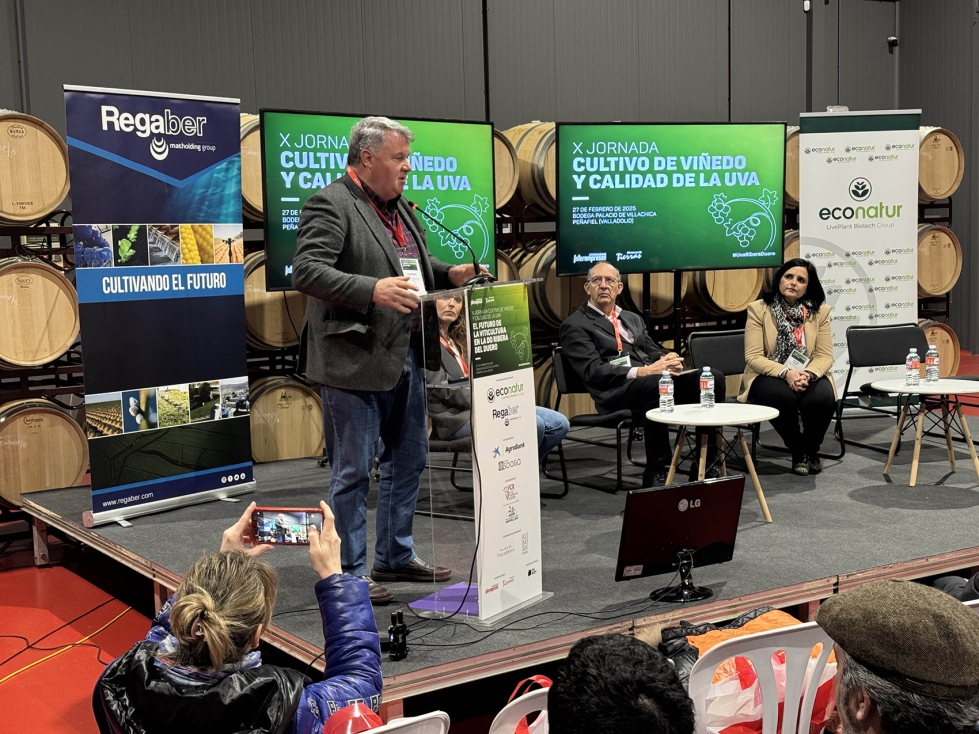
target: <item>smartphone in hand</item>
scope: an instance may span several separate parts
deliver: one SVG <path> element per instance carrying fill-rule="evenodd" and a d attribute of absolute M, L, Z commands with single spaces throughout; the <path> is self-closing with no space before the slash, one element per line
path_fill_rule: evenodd
<path fill-rule="evenodd" d="M 252 538 L 254 543 L 263 544 L 294 545 L 309 545 L 308 528 L 311 524 L 322 533 L 324 519 L 322 510 L 317 508 L 255 507 L 252 516 Z"/>

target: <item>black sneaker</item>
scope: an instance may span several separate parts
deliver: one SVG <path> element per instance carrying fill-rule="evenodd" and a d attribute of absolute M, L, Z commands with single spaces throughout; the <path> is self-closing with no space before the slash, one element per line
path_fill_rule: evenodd
<path fill-rule="evenodd" d="M 819 473 L 822 471 L 822 467 L 821 462 L 817 454 L 816 456 L 809 457 L 807 462 L 808 466 L 808 472 L 811 476 Z"/>
<path fill-rule="evenodd" d="M 804 460 L 800 459 L 798 460 L 793 460 L 792 472 L 797 475 L 802 476 L 808 476 L 810 473 L 809 463 Z"/>
<path fill-rule="evenodd" d="M 667 472 L 661 468 L 651 468 L 647 467 L 643 474 L 642 484 L 642 488 L 657 487 L 665 486 L 666 482 Z"/>

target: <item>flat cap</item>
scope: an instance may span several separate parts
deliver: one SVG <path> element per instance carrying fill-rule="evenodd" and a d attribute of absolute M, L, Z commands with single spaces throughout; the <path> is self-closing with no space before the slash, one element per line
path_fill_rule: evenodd
<path fill-rule="evenodd" d="M 909 581 L 886 580 L 869 583 L 827 599 L 817 611 L 816 621 L 846 654 L 877 675 L 913 692 L 940 699 L 966 699 L 979 695 L 979 615 L 952 597 L 936 589 Z"/>

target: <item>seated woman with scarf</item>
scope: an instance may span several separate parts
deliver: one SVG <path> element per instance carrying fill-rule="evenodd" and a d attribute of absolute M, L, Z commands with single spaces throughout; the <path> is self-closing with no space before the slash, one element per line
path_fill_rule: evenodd
<path fill-rule="evenodd" d="M 818 474 L 822 469 L 818 453 L 835 409 L 835 387 L 831 373 L 834 360 L 829 305 L 813 265 L 807 260 L 796 258 L 783 264 L 776 272 L 772 290 L 748 306 L 745 333 L 745 352 L 746 366 L 739 401 L 769 406 L 779 410 L 779 417 L 770 421 L 792 455 L 792 471 L 799 475 Z"/>

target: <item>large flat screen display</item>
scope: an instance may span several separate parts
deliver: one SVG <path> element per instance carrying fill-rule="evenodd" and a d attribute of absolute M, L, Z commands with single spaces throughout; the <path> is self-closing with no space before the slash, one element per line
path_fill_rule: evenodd
<path fill-rule="evenodd" d="M 624 273 L 773 266 L 782 263 L 785 123 L 745 124 L 567 124 L 557 124 L 557 165 L 558 273 L 581 274 L 597 262 L 608 261 Z"/>
<path fill-rule="evenodd" d="M 261 124 L 268 289 L 273 290 L 292 289 L 291 272 L 301 209 L 310 196 L 345 173 L 350 130 L 364 115 L 344 115 L 276 110 L 261 110 Z M 427 120 L 399 118 L 416 136 L 411 146 L 411 172 L 403 195 L 469 243 L 480 261 L 496 275 L 493 134 L 492 123 Z M 428 250 L 441 261 L 454 264 L 472 263 L 471 255 L 459 241 L 420 214 L 415 214 L 427 230 Z"/>

